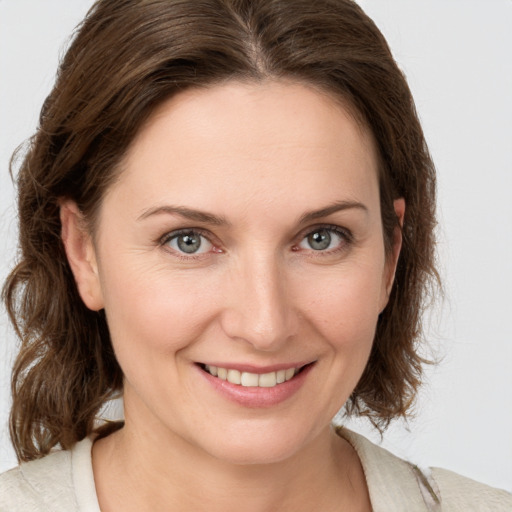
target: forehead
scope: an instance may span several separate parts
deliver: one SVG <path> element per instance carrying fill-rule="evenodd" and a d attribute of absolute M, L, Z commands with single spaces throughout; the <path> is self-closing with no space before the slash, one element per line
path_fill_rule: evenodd
<path fill-rule="evenodd" d="M 279 82 L 251 84 L 233 82 L 207 88 L 186 90 L 160 105 L 139 132 L 122 163 L 121 185 L 129 188 L 134 195 L 152 201 L 174 199 L 208 202 L 208 194 L 214 202 L 216 194 L 222 191 L 232 194 L 231 201 L 246 202 L 249 198 L 285 202 L 298 195 L 307 203 L 309 195 L 327 194 L 326 200 L 363 199 L 349 196 L 375 193 L 377 185 L 377 157 L 372 137 L 343 105 L 328 94 L 303 84 Z"/>

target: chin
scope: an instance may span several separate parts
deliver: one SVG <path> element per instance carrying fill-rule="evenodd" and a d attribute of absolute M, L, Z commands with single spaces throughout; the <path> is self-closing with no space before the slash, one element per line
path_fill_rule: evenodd
<path fill-rule="evenodd" d="M 236 446 L 231 445 L 227 446 L 216 446 L 212 455 L 216 458 L 232 465 L 239 465 L 250 466 L 274 464 L 282 462 L 292 457 L 297 451 L 297 447 L 286 443 L 280 443 L 270 442 L 262 444 L 258 443 L 250 445 L 246 443 L 242 445 Z"/>
<path fill-rule="evenodd" d="M 283 426 L 279 428 L 264 428 L 260 425 L 251 425 L 252 421 L 248 421 L 239 431 L 227 431 L 217 436 L 202 440 L 202 446 L 215 458 L 234 465 L 258 465 L 275 464 L 293 458 L 296 453 L 304 449 L 311 443 L 314 436 L 313 432 L 300 431 L 297 427 Z M 209 448 L 205 447 L 205 442 L 209 444 Z"/>

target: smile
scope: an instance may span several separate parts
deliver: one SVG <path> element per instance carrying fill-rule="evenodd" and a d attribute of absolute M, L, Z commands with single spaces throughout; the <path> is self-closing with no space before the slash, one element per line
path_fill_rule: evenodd
<path fill-rule="evenodd" d="M 202 365 L 203 370 L 215 377 L 233 384 L 245 387 L 249 387 L 272 388 L 278 385 L 286 382 L 290 380 L 302 370 L 306 366 L 300 367 L 294 367 L 261 374 L 214 366 L 212 365 Z"/>

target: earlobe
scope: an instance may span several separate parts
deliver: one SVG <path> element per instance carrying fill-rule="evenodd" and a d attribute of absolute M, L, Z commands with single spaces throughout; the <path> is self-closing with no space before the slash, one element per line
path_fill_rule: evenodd
<path fill-rule="evenodd" d="M 404 198 L 399 198 L 394 201 L 394 209 L 400 226 L 395 227 L 393 237 L 392 259 L 393 261 L 393 280 L 398 260 L 402 246 L 402 230 L 404 222 L 405 211 L 405 207 L 406 207 Z"/>
<path fill-rule="evenodd" d="M 102 294 L 98 272 L 95 249 L 90 234 L 85 225 L 83 215 L 74 201 L 68 200 L 62 200 L 60 203 L 60 217 L 62 229 L 61 236 L 69 264 L 74 276 L 80 296 L 87 307 L 92 310 L 97 311 L 104 307 Z"/>
<path fill-rule="evenodd" d="M 387 257 L 387 267 L 385 289 L 385 296 L 381 311 L 382 312 L 387 304 L 394 283 L 396 270 L 402 246 L 402 229 L 404 221 L 405 211 L 406 206 L 404 198 L 399 198 L 394 201 L 394 208 L 398 221 L 399 225 L 394 228 L 391 252 Z"/>

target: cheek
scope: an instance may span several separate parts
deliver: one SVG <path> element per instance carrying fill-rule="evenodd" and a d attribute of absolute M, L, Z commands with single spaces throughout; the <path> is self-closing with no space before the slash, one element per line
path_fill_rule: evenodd
<path fill-rule="evenodd" d="M 375 334 L 379 312 L 382 276 L 382 266 L 377 262 L 373 264 L 342 265 L 330 272 L 312 274 L 301 282 L 302 293 L 297 295 L 303 301 L 301 305 L 303 332 L 308 335 L 308 343 L 316 343 L 325 363 L 318 378 L 318 384 L 322 390 L 319 395 L 329 397 L 326 407 L 327 417 L 332 418 L 347 400 L 359 381 L 369 358 Z"/>
<path fill-rule="evenodd" d="M 105 300 L 105 308 L 114 348 L 122 366 L 123 360 L 143 358 L 157 358 L 168 353 L 174 353 L 188 346 L 191 342 L 199 337 L 215 314 L 215 302 L 214 297 L 204 301 L 204 297 L 212 297 L 215 288 L 187 273 L 171 272 L 167 269 L 154 267 L 150 270 L 132 265 L 124 265 L 120 263 L 109 269 L 105 268 L 103 273 L 106 277 L 102 284 Z"/>
<path fill-rule="evenodd" d="M 308 277 L 303 279 L 300 285 L 301 292 L 296 292 L 296 296 L 301 296 L 303 303 L 302 312 L 324 335 L 328 339 L 335 343 L 342 342 L 347 345 L 359 345 L 362 340 L 372 340 L 382 301 L 383 279 L 383 266 L 378 263 L 363 263 L 344 265 L 321 274 L 310 273 Z"/>

